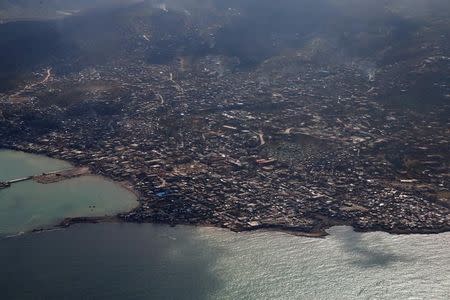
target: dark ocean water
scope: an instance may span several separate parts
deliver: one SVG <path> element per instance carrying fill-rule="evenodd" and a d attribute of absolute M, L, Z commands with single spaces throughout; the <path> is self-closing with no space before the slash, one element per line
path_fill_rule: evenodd
<path fill-rule="evenodd" d="M 331 235 L 324 239 L 313 239 L 272 232 L 236 233 L 213 228 L 173 227 L 145 224 L 97 224 L 75 226 L 69 229 L 26 235 L 0 240 L 0 289 L 3 299 L 449 299 L 450 293 L 450 234 L 397 236 L 380 233 L 356 233 L 347 227 L 335 227 L 330 230 Z"/>

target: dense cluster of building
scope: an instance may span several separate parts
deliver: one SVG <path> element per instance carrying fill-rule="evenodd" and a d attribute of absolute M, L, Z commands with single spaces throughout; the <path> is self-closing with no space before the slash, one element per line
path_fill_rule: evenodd
<path fill-rule="evenodd" d="M 318 232 L 334 224 L 349 224 L 360 230 L 383 230 L 391 232 L 438 232 L 450 229 L 449 171 L 450 139 L 448 118 L 449 104 L 442 105 L 425 113 L 414 109 L 395 109 L 378 101 L 384 87 L 376 76 L 355 65 L 321 66 L 292 58 L 287 67 L 272 68 L 269 62 L 250 72 L 228 72 L 219 56 L 201 68 L 186 66 L 178 59 L 177 64 L 162 66 L 126 63 L 97 67 L 66 75 L 55 74 L 45 83 L 21 92 L 20 96 L 2 95 L 0 106 L 0 147 L 38 153 L 67 160 L 81 166 L 88 166 L 93 173 L 130 184 L 140 197 L 140 207 L 119 216 L 125 220 L 135 222 L 159 222 L 173 224 L 202 224 L 226 227 L 236 231 L 262 228 L 275 228 L 305 232 Z"/>

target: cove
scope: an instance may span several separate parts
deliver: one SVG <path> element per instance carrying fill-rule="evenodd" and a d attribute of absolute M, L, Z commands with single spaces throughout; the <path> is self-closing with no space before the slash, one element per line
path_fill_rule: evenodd
<path fill-rule="evenodd" d="M 89 175 L 49 184 L 41 184 L 31 180 L 13 184 L 8 188 L 0 190 L 0 236 L 10 235 L 56 224 L 66 218 L 70 217 L 109 216 L 128 211 L 136 207 L 138 203 L 135 195 L 119 185 L 100 177 Z M 0 181 L 5 181 L 17 178 L 70 168 L 70 163 L 42 156 L 15 151 L 1 150 L 0 155 Z"/>

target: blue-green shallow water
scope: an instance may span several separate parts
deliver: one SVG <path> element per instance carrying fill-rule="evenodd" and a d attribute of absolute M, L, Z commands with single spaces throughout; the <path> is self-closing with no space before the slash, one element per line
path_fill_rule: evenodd
<path fill-rule="evenodd" d="M 53 159 L 43 156 L 26 153 L 18 151 L 4 150 L 0 150 L 0 181 L 4 181 L 28 176 L 32 175 L 36 175 L 47 172 L 70 168 L 71 164 L 61 160 Z"/>
<path fill-rule="evenodd" d="M 272 232 L 236 233 L 218 229 L 179 226 L 174 228 L 148 224 L 97 224 L 93 225 L 78 225 L 66 230 L 29 234 L 0 241 L 0 292 L 3 299 L 346 299 L 448 299 L 450 295 L 450 234 L 397 236 L 384 233 L 355 233 L 348 227 L 337 227 L 330 229 L 331 235 L 325 239 L 313 239 Z"/>
<path fill-rule="evenodd" d="M 115 215 L 120 212 L 129 211 L 138 205 L 135 195 L 117 184 L 97 176 L 85 176 L 50 184 L 40 184 L 31 180 L 14 184 L 9 188 L 0 190 L 0 236 L 10 235 L 54 224 L 67 217 Z M 39 174 L 46 172 L 70 168 L 70 164 L 62 161 L 16 151 L 0 151 L 0 180 L 7 180 Z"/>

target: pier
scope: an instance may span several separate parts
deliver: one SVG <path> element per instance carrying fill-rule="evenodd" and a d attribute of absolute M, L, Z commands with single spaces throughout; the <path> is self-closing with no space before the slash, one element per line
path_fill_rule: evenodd
<path fill-rule="evenodd" d="M 24 177 L 10 180 L 8 181 L 0 182 L 0 189 L 4 189 L 10 187 L 12 184 L 20 182 L 29 180 L 33 178 L 35 176 L 27 176 L 29 177 Z"/>
<path fill-rule="evenodd" d="M 51 183 L 66 179 L 83 175 L 89 173 L 89 169 L 85 168 L 73 168 L 69 169 L 66 169 L 43 173 L 39 175 L 35 175 L 24 177 L 13 179 L 6 181 L 0 181 L 0 190 L 8 188 L 13 184 L 34 179 L 40 183 Z"/>
<path fill-rule="evenodd" d="M 12 184 L 20 182 L 29 180 L 33 178 L 35 176 L 27 176 L 29 177 L 24 177 L 10 180 L 8 181 L 0 182 L 0 190 L 3 189 L 10 187 Z"/>

